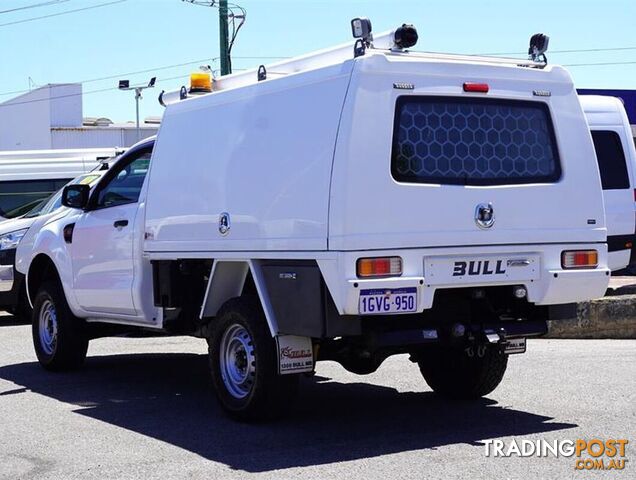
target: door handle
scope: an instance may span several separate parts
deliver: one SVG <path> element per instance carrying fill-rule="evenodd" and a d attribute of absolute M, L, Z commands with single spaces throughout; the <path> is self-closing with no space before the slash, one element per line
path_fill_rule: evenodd
<path fill-rule="evenodd" d="M 127 226 L 129 222 L 128 221 L 128 220 L 123 219 L 125 220 L 118 220 L 114 222 L 113 226 L 116 228 L 122 228 Z"/>

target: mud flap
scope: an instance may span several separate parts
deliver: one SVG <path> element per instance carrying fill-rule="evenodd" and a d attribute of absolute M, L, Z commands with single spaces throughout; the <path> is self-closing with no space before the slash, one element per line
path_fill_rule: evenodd
<path fill-rule="evenodd" d="M 278 361 L 278 372 L 280 375 L 310 372 L 314 371 L 314 360 L 313 355 L 312 342 L 310 337 L 287 335 L 280 335 L 276 337 Z"/>

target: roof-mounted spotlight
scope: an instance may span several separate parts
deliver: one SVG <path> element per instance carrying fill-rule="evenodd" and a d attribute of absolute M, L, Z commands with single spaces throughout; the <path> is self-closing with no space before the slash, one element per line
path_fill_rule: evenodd
<path fill-rule="evenodd" d="M 353 37 L 357 39 L 361 39 L 368 45 L 372 42 L 373 38 L 372 33 L 372 26 L 371 21 L 367 18 L 361 17 L 363 18 L 355 18 L 351 20 L 352 33 Z"/>
<path fill-rule="evenodd" d="M 364 55 L 367 47 L 371 46 L 373 39 L 371 21 L 367 18 L 361 17 L 363 18 L 355 18 L 351 20 L 352 36 L 357 39 L 354 46 L 354 57 Z"/>
<path fill-rule="evenodd" d="M 394 44 L 396 48 L 401 49 L 406 49 L 412 47 L 416 44 L 418 40 L 418 36 L 416 28 L 410 24 L 404 24 L 396 29 L 393 35 Z"/>
<path fill-rule="evenodd" d="M 542 61 L 547 64 L 547 58 L 544 53 L 547 51 L 549 42 L 549 36 L 541 33 L 537 33 L 532 36 L 529 43 L 529 47 L 528 51 L 529 59 L 533 61 Z"/>

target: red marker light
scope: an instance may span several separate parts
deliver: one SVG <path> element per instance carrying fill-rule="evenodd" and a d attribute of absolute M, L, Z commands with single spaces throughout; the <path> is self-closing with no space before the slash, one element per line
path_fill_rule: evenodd
<path fill-rule="evenodd" d="M 485 83 L 464 82 L 466 83 L 463 83 L 463 90 L 466 92 L 484 93 L 488 93 L 489 89 L 489 85 Z"/>

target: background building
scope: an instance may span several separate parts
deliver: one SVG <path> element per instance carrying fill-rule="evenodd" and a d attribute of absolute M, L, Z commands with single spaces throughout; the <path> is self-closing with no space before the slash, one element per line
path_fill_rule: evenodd
<path fill-rule="evenodd" d="M 138 141 L 135 122 L 117 124 L 106 118 L 83 118 L 82 85 L 78 83 L 69 84 L 51 84 L 40 87 L 0 104 L 0 151 L 13 150 L 66 149 L 82 148 L 127 147 Z M 140 126 L 139 140 L 157 133 L 160 118 L 147 118 Z"/>

